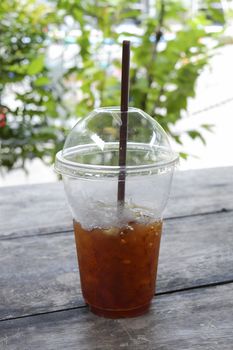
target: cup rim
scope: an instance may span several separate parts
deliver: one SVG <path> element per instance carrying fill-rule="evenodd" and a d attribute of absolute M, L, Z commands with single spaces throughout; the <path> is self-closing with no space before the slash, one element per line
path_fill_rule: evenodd
<path fill-rule="evenodd" d="M 169 151 L 170 155 L 170 159 L 167 161 L 162 161 L 155 163 L 139 165 L 127 165 L 123 167 L 121 166 L 97 165 L 80 163 L 71 161 L 67 159 L 63 156 L 63 152 L 62 150 L 57 153 L 54 166 L 54 170 L 59 174 L 74 177 L 87 176 L 85 177 L 97 176 L 101 177 L 108 176 L 119 176 L 120 172 L 124 171 L 126 175 L 135 175 L 147 173 L 147 174 L 158 173 L 163 173 L 169 171 L 177 165 L 179 161 L 179 156 L 177 153 Z M 161 145 L 160 148 L 164 148 Z"/>

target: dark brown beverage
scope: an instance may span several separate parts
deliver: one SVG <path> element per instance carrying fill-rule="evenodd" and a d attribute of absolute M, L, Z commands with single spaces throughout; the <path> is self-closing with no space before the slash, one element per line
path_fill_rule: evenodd
<path fill-rule="evenodd" d="M 137 316 L 146 312 L 149 308 L 151 300 L 154 297 L 162 225 L 161 220 L 150 224 L 134 223 L 130 223 L 121 229 L 116 227 L 108 229 L 95 228 L 90 230 L 85 230 L 79 223 L 74 222 L 75 235 L 82 290 L 85 301 L 90 307 L 91 311 L 98 315 L 112 318 L 129 317 Z"/>

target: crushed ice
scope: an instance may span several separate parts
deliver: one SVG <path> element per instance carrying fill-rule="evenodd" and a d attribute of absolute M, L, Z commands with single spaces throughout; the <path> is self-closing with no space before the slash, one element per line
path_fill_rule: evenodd
<path fill-rule="evenodd" d="M 129 224 L 135 222 L 144 224 L 148 224 L 154 221 L 155 219 L 154 213 L 151 212 L 149 208 L 143 207 L 138 208 L 137 206 L 132 203 L 125 203 L 123 210 L 121 209 L 119 216 L 119 209 L 116 204 L 107 204 L 102 201 L 93 202 L 95 201 L 90 201 L 84 208 L 80 208 L 79 212 L 75 216 L 75 220 L 81 224 L 84 229 L 89 230 L 94 228 L 109 229 L 109 233 L 113 234 L 113 228 L 116 228 L 116 233 L 119 233 L 119 228 L 126 227 L 131 230 L 134 228 Z"/>

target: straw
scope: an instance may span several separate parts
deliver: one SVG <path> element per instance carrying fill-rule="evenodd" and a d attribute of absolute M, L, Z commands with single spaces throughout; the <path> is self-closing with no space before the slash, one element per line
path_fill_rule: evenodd
<path fill-rule="evenodd" d="M 127 141 L 128 127 L 128 111 L 129 89 L 129 79 L 130 57 L 130 41 L 123 41 L 122 52 L 122 64 L 121 87 L 121 124 L 120 131 L 119 154 L 119 165 L 121 168 L 119 173 L 118 182 L 118 203 L 122 206 L 124 206 L 125 196 L 125 179 L 126 175 L 125 171 L 126 161 Z"/>

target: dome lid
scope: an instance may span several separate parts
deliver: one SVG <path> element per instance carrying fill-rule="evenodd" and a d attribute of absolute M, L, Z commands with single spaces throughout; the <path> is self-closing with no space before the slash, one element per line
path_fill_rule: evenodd
<path fill-rule="evenodd" d="M 108 176 L 118 176 L 120 168 L 118 164 L 119 160 L 119 139 L 122 113 L 119 107 L 108 107 L 96 109 L 83 119 L 80 119 L 70 132 L 67 137 L 62 151 L 58 152 L 56 156 L 55 169 L 60 174 L 74 177 L 87 176 L 101 177 L 101 175 Z M 167 134 L 159 124 L 155 120 L 142 110 L 135 108 L 129 108 L 128 112 L 128 133 L 126 159 L 126 165 L 124 168 L 126 174 L 136 175 L 140 173 L 165 172 L 173 168 L 178 161 L 178 155 L 172 151 Z"/>

